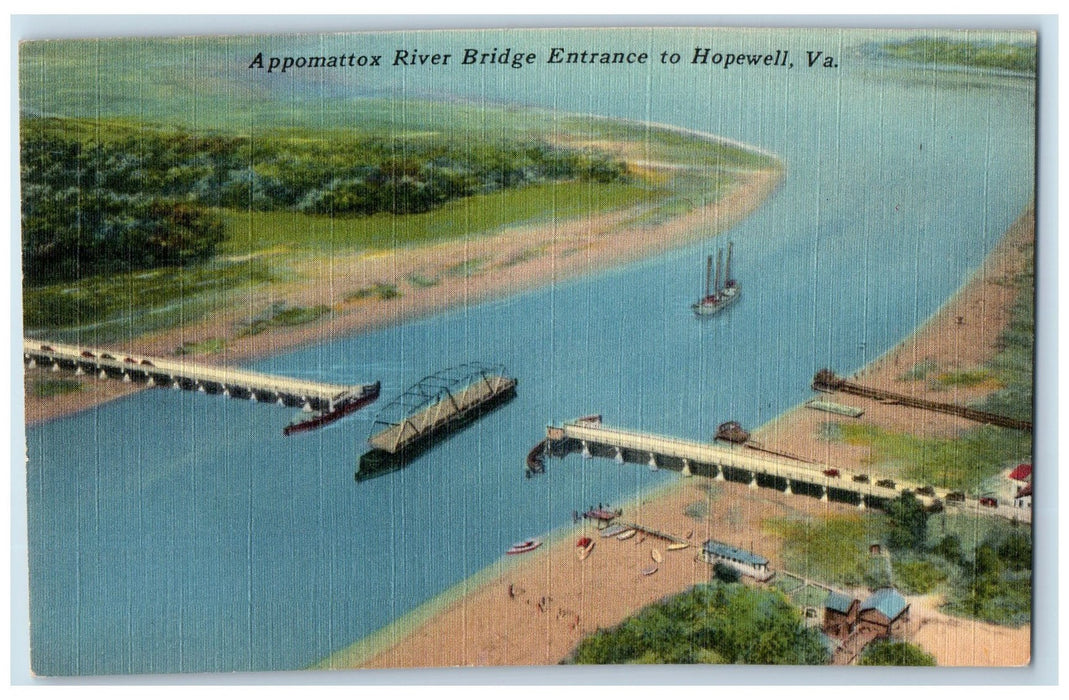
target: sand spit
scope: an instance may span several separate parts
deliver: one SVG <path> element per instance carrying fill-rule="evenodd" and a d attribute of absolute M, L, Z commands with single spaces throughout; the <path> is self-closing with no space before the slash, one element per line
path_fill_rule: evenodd
<path fill-rule="evenodd" d="M 230 308 L 201 323 L 138 338 L 114 350 L 149 355 L 172 355 L 175 348 L 225 337 L 225 351 L 195 359 L 224 366 L 303 347 L 354 332 L 378 328 L 550 284 L 649 257 L 725 231 L 754 211 L 777 188 L 783 173 L 779 170 L 764 170 L 741 175 L 735 187 L 714 203 L 662 223 L 637 227 L 626 223 L 643 212 L 639 208 L 535 226 L 518 227 L 492 234 L 419 247 L 369 253 L 348 253 L 327 257 L 308 257 L 295 263 L 297 282 L 255 292 L 238 308 Z M 83 390 L 43 399 L 26 392 L 25 421 L 31 425 L 80 411 L 139 389 L 119 382 L 89 378 L 82 380 Z M 301 307 L 328 305 L 332 311 L 322 321 L 232 338 L 235 326 L 246 318 L 249 308 L 261 308 L 278 301 Z M 385 300 L 373 294 L 361 296 L 354 293 L 381 283 L 394 284 L 403 294 Z M 43 375 L 27 371 L 27 387 Z M 412 284 L 415 278 L 435 281 L 433 285 Z M 353 383 L 375 380 L 371 377 L 353 377 Z"/>

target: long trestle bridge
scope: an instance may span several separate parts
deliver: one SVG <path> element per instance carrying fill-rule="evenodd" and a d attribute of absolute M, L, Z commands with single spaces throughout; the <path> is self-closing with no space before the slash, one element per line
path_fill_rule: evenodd
<path fill-rule="evenodd" d="M 24 363 L 29 367 L 49 368 L 53 371 L 70 371 L 77 375 L 95 375 L 102 379 L 108 378 L 159 387 L 193 391 L 301 408 L 307 411 L 329 411 L 362 394 L 365 387 L 361 385 L 348 386 L 281 376 L 230 367 L 222 367 L 166 358 L 122 353 L 112 350 L 28 339 L 24 339 Z"/>
<path fill-rule="evenodd" d="M 870 475 L 850 470 L 773 456 L 749 453 L 739 446 L 724 446 L 610 427 L 601 423 L 599 415 L 562 423 L 561 427 L 547 426 L 546 450 L 550 454 L 562 456 L 578 451 L 584 458 L 601 457 L 613 459 L 618 463 L 644 464 L 651 469 L 665 468 L 679 471 L 685 476 L 697 475 L 749 484 L 751 488 L 773 488 L 787 494 L 803 495 L 864 507 L 882 507 L 908 489 L 926 506 L 932 506 L 938 499 L 944 506 L 962 510 L 966 509 L 1025 522 L 1031 522 L 1031 509 L 1006 505 L 988 506 L 975 499 L 956 500 L 949 491 L 917 483 L 880 479 L 873 483 Z"/>

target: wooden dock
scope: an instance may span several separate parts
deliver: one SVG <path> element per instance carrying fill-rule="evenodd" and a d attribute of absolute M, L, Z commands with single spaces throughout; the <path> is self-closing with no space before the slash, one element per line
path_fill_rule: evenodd
<path fill-rule="evenodd" d="M 915 397 L 857 384 L 837 376 L 832 370 L 822 369 L 815 374 L 812 385 L 814 390 L 826 392 L 842 392 L 873 399 L 882 402 L 959 416 L 980 423 L 1032 432 L 1032 422 L 959 405 L 922 399 Z"/>

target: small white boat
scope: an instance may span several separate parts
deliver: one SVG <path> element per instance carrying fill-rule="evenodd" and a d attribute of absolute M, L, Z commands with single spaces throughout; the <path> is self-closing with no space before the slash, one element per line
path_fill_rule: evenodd
<path fill-rule="evenodd" d="M 684 549 L 690 546 L 690 542 L 674 542 L 666 547 L 668 551 L 675 551 L 679 550 Z"/>
<path fill-rule="evenodd" d="M 624 526 L 620 525 L 613 525 L 604 529 L 599 532 L 600 536 L 604 538 L 611 537 L 618 535 L 628 529 Z"/>
<path fill-rule="evenodd" d="M 663 556 L 659 550 L 653 549 L 651 552 L 651 558 L 659 564 L 663 561 Z"/>
<path fill-rule="evenodd" d="M 596 543 L 590 538 L 584 536 L 577 541 L 576 546 L 576 553 L 579 560 L 585 560 L 589 555 Z"/>
<path fill-rule="evenodd" d="M 651 565 L 646 567 L 641 570 L 642 575 L 647 576 L 654 574 L 658 571 L 658 565 Z"/>
<path fill-rule="evenodd" d="M 634 536 L 638 531 L 634 529 L 629 529 L 620 533 L 616 536 L 618 540 L 625 540 L 630 538 Z"/>

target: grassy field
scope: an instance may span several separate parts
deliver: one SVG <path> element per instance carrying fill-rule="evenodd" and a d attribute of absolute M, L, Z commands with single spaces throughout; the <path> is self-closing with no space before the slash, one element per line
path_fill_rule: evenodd
<path fill-rule="evenodd" d="M 365 217 L 335 217 L 276 212 L 226 212 L 227 236 L 222 248 L 223 254 L 250 254 L 273 249 L 328 251 L 395 248 L 438 242 L 461 237 L 489 234 L 509 226 L 541 223 L 555 219 L 565 220 L 602 211 L 620 209 L 661 200 L 669 193 L 639 185 L 616 183 L 601 184 L 567 182 L 542 184 L 486 195 L 479 195 L 454 202 L 430 212 L 400 216 L 381 214 Z"/>
<path fill-rule="evenodd" d="M 822 519 L 773 519 L 765 522 L 764 527 L 784 539 L 783 559 L 785 568 L 793 573 L 831 585 L 855 586 L 864 583 L 871 575 L 872 563 L 868 548 L 871 543 L 880 541 L 883 531 L 882 516 L 878 514 L 860 514 L 856 515 L 838 515 Z"/>
<path fill-rule="evenodd" d="M 151 331 L 197 320 L 227 305 L 234 294 L 247 294 L 251 288 L 287 279 L 285 269 L 261 259 L 237 262 L 220 260 L 203 265 L 185 268 L 164 268 L 117 275 L 89 277 L 76 282 L 32 287 L 24 290 L 24 321 L 28 334 L 48 330 L 49 337 L 62 341 L 76 341 L 86 343 L 106 343 Z"/>
<path fill-rule="evenodd" d="M 848 444 L 869 447 L 873 452 L 873 461 L 881 473 L 949 489 L 977 492 L 985 480 L 996 474 L 1008 463 L 1028 454 L 1031 442 L 1028 436 L 1012 429 L 983 426 L 965 431 L 957 438 L 923 438 L 910 434 L 891 431 L 866 423 L 837 425 L 829 435 Z"/>

